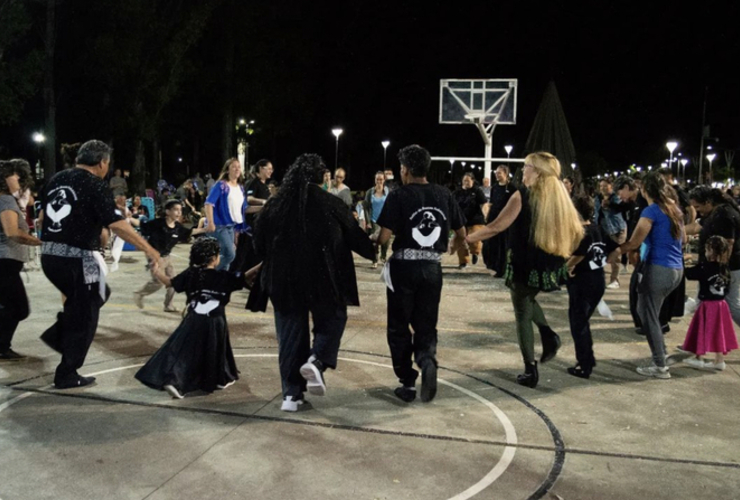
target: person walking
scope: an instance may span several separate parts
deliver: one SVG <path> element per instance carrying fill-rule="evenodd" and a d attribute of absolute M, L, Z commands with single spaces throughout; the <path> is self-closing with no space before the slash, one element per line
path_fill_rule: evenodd
<path fill-rule="evenodd" d="M 348 207 L 352 208 L 352 198 L 351 189 L 344 182 L 346 178 L 346 171 L 342 168 L 335 169 L 334 178 L 334 184 L 330 189 L 330 193 L 340 198 Z"/>
<path fill-rule="evenodd" d="M 610 238 L 619 244 L 626 242 L 627 228 L 626 223 L 618 206 L 620 202 L 619 198 L 614 191 L 612 180 L 608 178 L 604 178 L 599 183 L 599 189 L 600 193 L 596 196 L 595 203 L 595 207 L 594 222 L 601 225 Z M 620 287 L 619 278 L 620 267 L 618 262 L 611 265 L 611 272 L 607 289 L 617 289 Z"/>
<path fill-rule="evenodd" d="M 338 352 L 347 320 L 347 306 L 360 306 L 352 251 L 369 260 L 375 253 L 372 244 L 344 203 L 321 187 L 326 166 L 318 155 L 304 154 L 297 158 L 288 171 L 277 194 L 270 198 L 256 221 L 254 236 L 255 250 L 262 263 L 259 285 L 273 303 L 283 398 L 282 411 L 295 412 L 305 402 L 304 392 L 323 397 L 326 391 L 324 373 L 327 368 L 336 368 Z M 313 346 L 311 341 L 309 317 L 313 320 Z"/>
<path fill-rule="evenodd" d="M 235 158 L 231 158 L 225 162 L 217 182 L 211 190 L 205 203 L 205 209 L 207 221 L 206 232 L 214 234 L 220 245 L 220 262 L 217 270 L 227 270 L 235 257 L 235 241 L 236 235 L 248 229 L 244 217 L 249 206 L 247 200 L 243 186 L 244 181 L 239 160 Z"/>
<path fill-rule="evenodd" d="M 484 226 L 485 222 L 484 210 L 487 209 L 486 205 L 488 201 L 483 192 L 476 184 L 474 176 L 470 171 L 463 176 L 461 188 L 455 191 L 454 197 L 459 207 L 465 221 L 466 234 L 474 232 Z M 476 265 L 481 254 L 482 242 L 478 242 L 470 245 L 461 245 L 457 248 L 458 264 L 458 269 L 465 269 L 471 262 L 472 255 L 472 264 Z"/>
<path fill-rule="evenodd" d="M 12 349 L 12 340 L 20 322 L 27 318 L 30 312 L 29 303 L 20 273 L 24 264 L 29 261 L 28 246 L 41 246 L 41 240 L 29 234 L 29 228 L 24 211 L 20 206 L 19 201 L 16 197 L 31 187 L 33 181 L 30 166 L 24 159 L 0 160 L 0 361 L 12 361 L 26 358 Z"/>
<path fill-rule="evenodd" d="M 555 156 L 545 151 L 528 155 L 525 159 L 522 178 L 524 186 L 514 193 L 497 219 L 475 233 L 467 236 L 466 240 L 471 243 L 490 238 L 511 227 L 505 275 L 506 284 L 509 288 L 516 319 L 517 336 L 526 371 L 517 377 L 517 383 L 532 388 L 537 386 L 539 379 L 538 366 L 534 356 L 534 337 L 532 323 L 537 324 L 542 340 L 543 351 L 539 362 L 544 363 L 555 357 L 561 344 L 559 337 L 549 326 L 542 310 L 536 299 L 537 293 L 557 290 L 567 277 L 565 258 L 570 256 L 583 238 L 584 229 L 567 191 L 560 178 L 562 166 Z"/>
<path fill-rule="evenodd" d="M 94 377 L 83 377 L 77 372 L 82 366 L 97 329 L 100 308 L 104 305 L 110 293 L 105 281 L 105 265 L 100 255 L 93 250 L 98 247 L 103 227 L 107 227 L 140 250 L 152 261 L 158 262 L 160 255 L 124 219 L 115 204 L 110 190 L 104 180 L 108 172 L 112 149 L 101 141 L 91 140 L 79 147 L 75 167 L 57 173 L 49 180 L 42 194 L 42 235 L 41 262 L 44 273 L 49 280 L 66 298 L 63 311 L 58 314 L 56 323 L 42 334 L 42 340 L 63 355 L 55 373 L 54 382 L 56 388 L 63 389 L 86 386 L 94 382 Z"/>
<path fill-rule="evenodd" d="M 516 190 L 510 180 L 510 170 L 508 166 L 504 165 L 499 165 L 495 171 L 496 184 L 491 188 L 490 205 L 486 218 L 486 225 L 496 219 L 504 208 L 512 195 Z M 507 230 L 483 242 L 483 256 L 487 268 L 494 272 L 496 278 L 503 278 L 506 266 L 506 256 L 508 245 L 508 230 Z"/>
<path fill-rule="evenodd" d="M 365 218 L 369 234 L 376 234 L 380 231 L 377 221 L 382 211 L 384 204 L 389 193 L 389 188 L 385 185 L 386 177 L 382 171 L 378 171 L 375 175 L 375 183 L 374 187 L 367 190 L 365 198 Z M 373 268 L 378 268 L 378 250 L 380 253 L 380 257 L 384 263 L 386 260 L 389 242 L 379 245 L 372 263 Z"/>
<path fill-rule="evenodd" d="M 644 209 L 631 238 L 617 249 L 622 253 L 634 251 L 645 242 L 645 250 L 642 257 L 643 265 L 639 271 L 638 300 L 637 309 L 652 355 L 652 364 L 636 368 L 638 373 L 644 376 L 662 379 L 670 379 L 670 373 L 666 361 L 666 351 L 659 317 L 659 313 L 665 299 L 680 283 L 683 273 L 683 260 L 682 243 L 685 238 L 683 223 L 683 215 L 672 197 L 671 189 L 658 172 L 651 172 L 643 179 L 642 194 L 648 203 L 648 207 Z M 610 262 L 617 262 L 618 254 L 616 250 L 610 257 Z"/>
<path fill-rule="evenodd" d="M 437 391 L 437 367 L 436 350 L 438 337 L 437 326 L 443 281 L 440 258 L 447 250 L 450 230 L 455 232 L 454 246 L 466 246 L 464 222 L 458 204 L 446 188 L 430 183 L 427 179 L 431 163 L 430 152 L 418 145 L 410 145 L 401 149 L 398 154 L 403 185 L 390 193 L 377 223 L 381 227 L 376 243 L 383 245 L 394 235 L 393 253 L 384 270 L 387 288 L 387 337 L 395 373 L 401 385 L 394 390 L 394 394 L 403 401 L 410 402 L 416 398 L 415 384 L 420 372 L 413 368 L 414 361 L 420 369 L 422 379 L 420 399 L 425 403 L 433 400 Z"/>

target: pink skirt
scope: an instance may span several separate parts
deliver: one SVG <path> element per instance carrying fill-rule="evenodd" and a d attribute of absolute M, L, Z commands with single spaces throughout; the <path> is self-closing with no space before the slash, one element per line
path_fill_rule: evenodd
<path fill-rule="evenodd" d="M 702 301 L 701 302 L 692 319 L 682 348 L 699 356 L 709 353 L 719 353 L 726 354 L 732 350 L 738 349 L 738 343 L 728 305 L 724 300 Z"/>

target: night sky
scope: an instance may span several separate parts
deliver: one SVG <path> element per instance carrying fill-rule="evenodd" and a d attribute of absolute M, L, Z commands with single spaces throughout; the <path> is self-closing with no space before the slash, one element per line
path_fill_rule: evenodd
<path fill-rule="evenodd" d="M 256 133 L 251 137 L 250 160 L 272 158 L 279 176 L 300 152 L 317 152 L 334 166 L 334 126 L 342 127 L 339 163 L 349 169 L 348 185 L 363 190 L 372 184 L 372 173 L 383 165 L 382 139 L 389 139 L 388 164 L 397 169 L 396 149 L 411 142 L 426 146 L 434 155 L 483 156 L 483 142 L 474 126 L 437 125 L 440 78 L 518 78 L 518 125 L 497 127 L 494 137 L 494 156 L 504 156 L 503 144 L 513 144 L 515 156 L 522 151 L 546 87 L 551 80 L 556 84 L 580 162 L 614 171 L 632 164 L 658 163 L 666 158 L 665 141 L 676 138 L 685 157 L 698 156 L 704 96 L 708 87 L 707 120 L 720 154 L 715 164 L 724 163 L 723 149 L 740 149 L 740 94 L 736 70 L 740 53 L 738 11 L 702 2 L 687 10 L 672 6 L 670 12 L 642 1 L 625 7 L 624 2 L 550 3 L 456 2 L 225 2 L 215 9 L 198 43 L 188 53 L 187 71 L 172 102 L 165 107 L 159 127 L 165 173 L 174 181 L 183 174 L 179 156 L 194 170 L 216 172 L 225 160 L 220 148 L 221 115 L 218 103 L 223 97 L 223 43 L 226 31 L 236 35 L 233 110 L 233 118 L 256 119 Z M 56 77 L 58 143 L 114 138 L 117 166 L 133 161 L 133 147 L 124 123 L 126 108 L 109 102 L 123 91 L 106 91 L 126 55 L 109 58 L 95 69 L 101 78 L 91 77 L 89 48 L 100 32 L 127 37 L 126 26 L 111 12 L 100 12 L 107 2 L 68 0 L 59 4 Z M 1 156 L 36 156 L 30 135 L 43 127 L 43 104 L 40 94 L 26 104 L 20 123 L 0 129 Z M 34 9 L 43 34 L 43 6 Z M 193 8 L 190 2 L 181 2 L 183 9 Z M 22 47 L 42 42 L 27 40 Z"/>

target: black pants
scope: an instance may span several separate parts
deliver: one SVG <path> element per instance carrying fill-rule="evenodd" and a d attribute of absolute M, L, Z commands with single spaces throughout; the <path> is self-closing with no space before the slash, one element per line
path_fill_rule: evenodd
<path fill-rule="evenodd" d="M 29 314 L 29 305 L 28 300 L 20 273 L 23 266 L 22 262 L 10 259 L 0 259 L 0 353 L 6 353 L 11 347 L 11 343 L 19 322 L 27 318 Z"/>
<path fill-rule="evenodd" d="M 387 337 L 395 373 L 401 383 L 406 386 L 413 386 L 419 373 L 412 367 L 412 356 L 418 367 L 428 357 L 436 364 L 437 326 L 440 300 L 443 280 L 440 263 L 429 261 L 406 261 L 390 259 L 390 271 L 394 292 L 387 288 Z M 413 328 L 413 334 L 409 327 Z"/>
<path fill-rule="evenodd" d="M 605 290 L 604 274 L 600 270 L 596 272 L 585 272 L 568 281 L 567 287 L 569 295 L 569 319 L 571 332 L 574 342 L 577 362 L 584 370 L 590 370 L 595 364 L 592 336 L 590 328 L 590 319 L 604 294 Z"/>
<path fill-rule="evenodd" d="M 279 366 L 282 384 L 283 397 L 292 396 L 296 398 L 302 395 L 306 389 L 306 382 L 300 374 L 300 368 L 312 354 L 326 366 L 332 369 L 336 368 L 338 353 L 347 320 L 346 306 L 332 307 L 323 308 L 300 308 L 290 311 L 282 311 L 275 307 L 275 321 L 279 351 Z M 311 349 L 310 334 L 309 311 L 313 320 L 314 343 Z"/>
<path fill-rule="evenodd" d="M 85 284 L 82 259 L 42 255 L 41 262 L 44 273 L 50 281 L 66 298 L 63 311 L 57 315 L 57 322 L 41 335 L 42 340 L 62 355 L 62 360 L 56 370 L 54 383 L 62 383 L 75 380 L 79 377 L 77 371 L 83 364 L 97 329 L 100 309 L 105 302 L 100 295 L 98 283 Z M 106 287 L 106 297 L 110 294 Z"/>

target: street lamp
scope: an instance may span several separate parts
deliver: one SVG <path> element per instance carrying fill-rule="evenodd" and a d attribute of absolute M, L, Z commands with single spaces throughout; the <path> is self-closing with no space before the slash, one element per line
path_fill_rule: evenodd
<path fill-rule="evenodd" d="M 670 155 L 669 160 L 669 164 L 672 169 L 673 157 L 673 153 L 679 144 L 675 141 L 669 141 L 666 143 L 666 147 L 669 151 Z"/>
<path fill-rule="evenodd" d="M 344 131 L 340 128 L 333 128 L 332 132 L 336 139 L 335 154 L 335 171 L 338 167 L 338 149 L 339 137 L 343 132 Z"/>
<path fill-rule="evenodd" d="M 682 175 L 685 182 L 686 180 L 686 176 L 685 171 L 687 163 L 688 165 L 689 160 L 687 158 L 683 158 L 679 161 L 682 167 Z"/>
<path fill-rule="evenodd" d="M 386 159 L 387 147 L 389 146 L 390 142 L 391 141 L 385 140 L 381 142 L 381 144 L 384 149 L 384 159 L 383 168 L 385 171 L 386 167 Z"/>
<path fill-rule="evenodd" d="M 37 177 L 41 177 L 40 149 L 41 144 L 45 142 L 45 136 L 40 132 L 35 132 L 32 137 L 32 140 L 36 143 L 37 147 L 37 158 L 38 156 L 36 167 L 36 173 Z"/>
<path fill-rule="evenodd" d="M 706 155 L 706 158 L 709 162 L 709 174 L 710 182 L 713 178 L 712 173 L 712 163 L 715 158 L 716 158 L 716 154 L 713 152 L 711 153 Z M 699 181 L 701 184 L 701 179 Z"/>
<path fill-rule="evenodd" d="M 513 146 L 509 145 L 505 145 L 504 148 L 507 154 L 507 159 L 511 158 L 510 157 L 510 155 L 513 149 Z"/>

